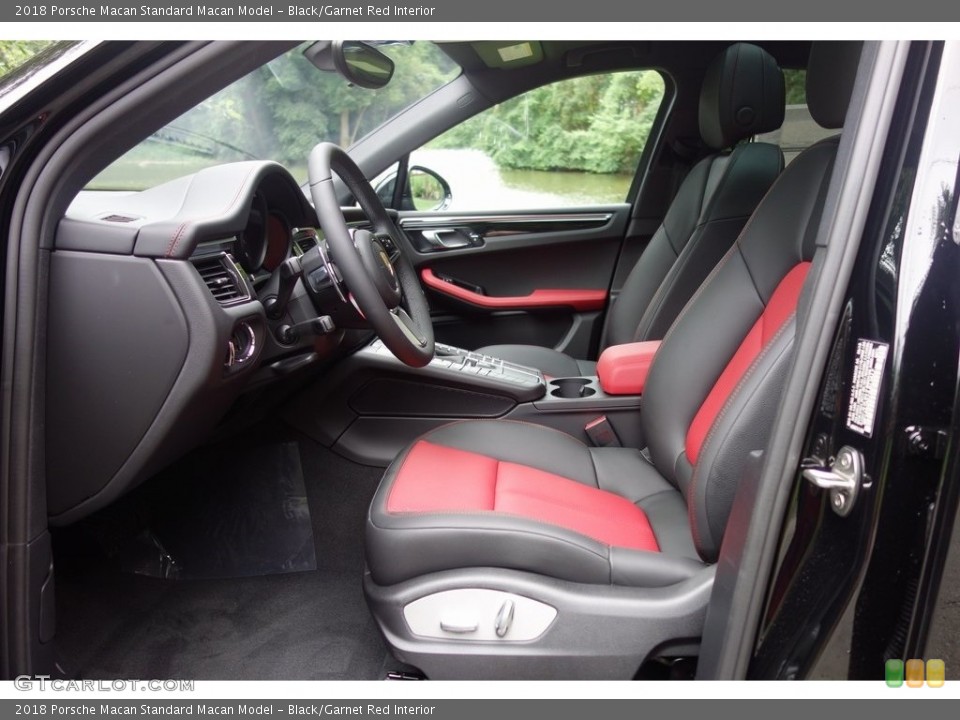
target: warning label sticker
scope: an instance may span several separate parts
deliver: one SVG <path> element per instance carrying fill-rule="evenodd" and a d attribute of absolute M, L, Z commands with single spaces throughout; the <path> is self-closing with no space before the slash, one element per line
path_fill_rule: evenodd
<path fill-rule="evenodd" d="M 867 437 L 872 437 L 878 400 L 878 395 L 889 348 L 887 344 L 870 340 L 860 339 L 857 344 L 856 356 L 853 373 L 846 424 L 849 429 Z"/>

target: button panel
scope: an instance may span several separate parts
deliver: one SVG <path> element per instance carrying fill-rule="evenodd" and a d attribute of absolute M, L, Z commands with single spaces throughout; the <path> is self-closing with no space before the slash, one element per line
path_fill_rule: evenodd
<path fill-rule="evenodd" d="M 518 386 L 531 388 L 545 385 L 544 378 L 538 370 L 519 365 L 489 356 L 436 342 L 435 356 L 428 367 L 444 370 L 461 375 L 481 377 Z M 370 349 L 379 354 L 392 354 L 378 338 L 370 345 Z"/>

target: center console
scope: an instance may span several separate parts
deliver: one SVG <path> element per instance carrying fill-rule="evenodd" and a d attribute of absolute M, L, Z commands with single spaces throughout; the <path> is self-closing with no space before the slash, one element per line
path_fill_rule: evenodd
<path fill-rule="evenodd" d="M 539 370 L 437 342 L 435 356 L 427 366 L 415 369 L 401 363 L 378 338 L 340 363 L 292 403 L 285 417 L 296 427 L 355 462 L 385 467 L 402 449 L 420 435 L 439 426 L 460 419 L 501 419 L 528 422 L 548 426 L 569 434 L 588 444 L 597 442 L 598 423 L 603 432 L 604 443 L 643 447 L 640 429 L 640 395 L 607 393 L 598 377 L 545 378 Z"/>

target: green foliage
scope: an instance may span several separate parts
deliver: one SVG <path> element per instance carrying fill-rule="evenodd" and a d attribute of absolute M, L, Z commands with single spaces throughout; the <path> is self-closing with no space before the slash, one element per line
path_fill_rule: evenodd
<path fill-rule="evenodd" d="M 11 40 L 2 40 L 0 44 L 0 78 L 22 64 L 52 43 L 52 41 L 34 40 L 15 41 Z"/>
<path fill-rule="evenodd" d="M 222 138 L 258 157 L 275 159 L 283 163 L 302 163 L 316 143 L 327 140 L 346 147 L 396 113 L 452 77 L 455 66 L 433 43 L 418 42 L 411 45 L 389 45 L 381 49 L 396 62 L 396 74 L 388 86 L 379 90 L 368 90 L 349 86 L 339 74 L 318 71 L 297 48 L 233 84 L 173 123 L 176 127 L 217 138 Z"/>
<path fill-rule="evenodd" d="M 786 104 L 790 105 L 795 104 L 806 104 L 805 89 L 805 85 L 806 71 L 802 69 L 788 69 L 783 71 L 784 75 L 786 91 Z"/>
<path fill-rule="evenodd" d="M 379 91 L 351 87 L 338 74 L 318 71 L 297 48 L 263 66 L 197 106 L 119 160 L 92 184 L 96 186 L 130 185 L 150 186 L 157 176 L 195 171 L 199 167 L 251 157 L 274 159 L 290 167 L 302 166 L 314 145 L 324 139 L 346 147 L 434 89 L 449 81 L 459 70 L 434 43 L 384 45 L 380 48 L 394 59 L 397 70 L 391 83 Z M 576 78 L 541 87 L 493 108 L 447 132 L 430 145 L 436 147 L 478 149 L 488 154 L 500 167 L 509 170 L 572 171 L 632 175 L 664 95 L 664 82 L 656 71 L 635 71 Z"/>
<path fill-rule="evenodd" d="M 480 149 L 488 154 L 502 167 L 516 169 L 585 171 L 595 173 L 632 173 L 646 141 L 663 97 L 664 85 L 661 76 L 653 71 L 639 71 L 575 78 L 539 88 L 494 107 L 447 132 L 431 143 L 431 147 Z"/>
<path fill-rule="evenodd" d="M 443 188 L 437 180 L 433 176 L 420 172 L 412 172 L 409 177 L 409 181 L 412 195 L 415 201 L 422 201 L 430 206 L 435 205 L 444 199 L 444 192 Z"/>

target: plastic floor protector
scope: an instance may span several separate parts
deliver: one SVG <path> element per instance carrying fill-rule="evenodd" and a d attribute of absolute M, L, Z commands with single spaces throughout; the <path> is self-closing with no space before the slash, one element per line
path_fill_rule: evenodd
<path fill-rule="evenodd" d="M 282 442 L 272 444 L 208 453 L 167 481 L 166 491 L 150 499 L 150 524 L 120 551 L 119 559 L 122 570 L 151 577 L 189 579 L 244 577 L 310 571 L 317 568 L 312 524 L 297 442 Z"/>

